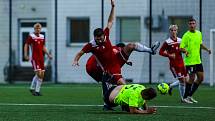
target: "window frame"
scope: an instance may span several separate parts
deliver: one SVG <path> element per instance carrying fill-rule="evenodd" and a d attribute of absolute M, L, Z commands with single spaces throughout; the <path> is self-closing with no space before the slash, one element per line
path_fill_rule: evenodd
<path fill-rule="evenodd" d="M 90 17 L 67 17 L 67 24 L 66 22 L 67 28 L 66 27 L 67 31 L 66 39 L 67 37 L 66 41 L 66 45 L 67 47 L 76 46 L 83 46 L 86 42 L 77 42 L 73 42 L 71 37 L 72 35 L 71 36 L 72 32 L 71 34 L 71 28 L 70 28 L 72 20 L 88 20 L 88 28 L 89 40 L 87 41 L 88 43 L 90 40 Z"/>
<path fill-rule="evenodd" d="M 122 41 L 121 37 L 122 39 L 122 33 L 121 29 L 122 31 L 122 27 L 121 23 L 122 19 L 131 20 L 138 19 L 139 21 L 139 26 L 140 26 L 139 30 L 140 34 L 139 32 L 140 37 L 139 35 L 139 40 L 135 41 L 131 41 L 134 42 L 140 42 L 141 40 L 141 25 L 142 27 L 141 22 L 141 16 L 120 16 L 116 18 L 116 24 L 117 22 L 116 27 L 116 42 L 119 43 L 120 42 L 127 43 L 130 41 Z"/>

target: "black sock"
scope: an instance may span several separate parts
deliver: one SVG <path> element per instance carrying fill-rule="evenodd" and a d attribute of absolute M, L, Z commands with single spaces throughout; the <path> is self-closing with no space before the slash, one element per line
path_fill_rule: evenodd
<path fill-rule="evenodd" d="M 186 83 L 185 87 L 184 98 L 188 98 L 187 97 L 189 94 L 191 89 L 191 85 L 193 84 Z"/>
<path fill-rule="evenodd" d="M 198 89 L 199 85 L 200 84 L 194 83 L 193 82 L 189 96 L 192 96 L 197 89 Z"/>

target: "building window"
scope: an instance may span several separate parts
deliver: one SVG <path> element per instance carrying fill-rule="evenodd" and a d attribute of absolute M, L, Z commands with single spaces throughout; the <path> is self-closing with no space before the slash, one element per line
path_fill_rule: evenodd
<path fill-rule="evenodd" d="M 170 17 L 169 18 L 169 22 L 170 24 L 174 24 L 178 25 L 178 29 L 179 27 L 178 32 L 178 37 L 182 37 L 185 32 L 188 31 L 188 23 L 189 19 L 193 18 L 190 16 L 183 16 L 185 17 L 181 16 L 172 16 Z"/>
<path fill-rule="evenodd" d="M 118 19 L 117 17 L 117 22 L 118 26 L 117 27 L 117 31 L 120 33 L 117 33 L 117 38 L 118 40 L 116 41 L 123 42 L 137 42 L 141 40 L 140 38 L 141 34 L 141 30 L 140 25 L 141 27 L 140 21 L 140 17 L 119 17 Z"/>
<path fill-rule="evenodd" d="M 68 21 L 68 43 L 69 45 L 75 43 L 82 43 L 89 42 L 89 19 L 87 18 L 69 18 Z"/>

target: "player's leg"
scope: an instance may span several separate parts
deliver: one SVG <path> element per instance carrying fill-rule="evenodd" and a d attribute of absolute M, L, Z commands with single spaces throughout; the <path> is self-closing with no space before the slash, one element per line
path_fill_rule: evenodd
<path fill-rule="evenodd" d="M 38 79 L 36 83 L 35 96 L 41 96 L 40 89 L 43 81 L 44 75 L 44 70 L 39 70 L 35 73 L 37 73 Z"/>
<path fill-rule="evenodd" d="M 38 78 L 36 84 L 35 94 L 33 95 L 38 96 L 42 96 L 40 92 L 40 90 L 44 77 L 45 70 L 44 66 L 44 62 L 42 60 L 38 60 L 36 64 L 37 64 L 37 69 L 36 73 Z"/>
<path fill-rule="evenodd" d="M 30 92 L 34 95 L 37 81 L 38 79 L 37 72 L 36 74 L 37 70 L 38 65 L 37 67 L 38 63 L 36 60 L 31 60 L 32 66 L 34 70 L 35 74 L 35 75 L 32 80 L 30 87 Z"/>
<path fill-rule="evenodd" d="M 38 78 L 36 74 L 35 75 L 32 80 L 30 87 L 30 92 L 33 94 L 35 91 L 36 83 Z"/>
<path fill-rule="evenodd" d="M 170 89 L 169 89 L 168 93 L 170 94 L 168 95 L 172 95 L 172 92 L 173 88 L 178 86 L 179 84 L 179 80 L 178 80 L 175 81 L 169 84 Z M 170 70 L 172 73 L 175 79 L 176 77 L 178 79 L 178 72 L 176 67 L 170 65 Z"/>
<path fill-rule="evenodd" d="M 196 72 L 197 78 L 192 85 L 191 90 L 189 95 L 189 99 L 193 102 L 196 103 L 199 101 L 196 101 L 196 100 L 192 98 L 192 96 L 196 91 L 201 83 L 203 82 L 204 78 L 204 72 L 202 64 L 197 64 L 196 67 Z"/>
<path fill-rule="evenodd" d="M 184 77 L 180 78 L 178 78 L 179 82 L 179 85 L 178 86 L 181 99 L 183 99 L 184 92 L 185 88 L 185 86 L 184 86 L 186 78 Z"/>
<path fill-rule="evenodd" d="M 157 50 L 160 44 L 161 43 L 157 41 L 155 44 L 153 44 L 152 48 L 150 48 L 142 44 L 137 42 L 138 43 L 129 43 L 125 46 L 123 50 L 124 50 L 125 53 L 129 56 L 131 56 L 129 55 L 133 52 L 131 51 L 146 52 L 147 52 L 151 54 L 156 54 L 156 50 Z"/>
<path fill-rule="evenodd" d="M 88 75 L 92 77 L 96 82 L 101 82 L 102 80 L 103 72 L 100 67 L 95 66 L 95 67 L 92 65 L 87 65 L 86 67 L 86 71 Z"/>
<path fill-rule="evenodd" d="M 114 110 L 111 108 L 117 106 L 109 101 L 109 97 L 112 91 L 116 86 L 114 86 L 109 82 L 107 81 L 111 79 L 111 77 L 107 75 L 106 76 L 104 72 L 104 77 L 102 79 L 102 87 L 103 97 L 104 103 L 103 110 L 107 111 L 108 110 Z"/>
<path fill-rule="evenodd" d="M 184 99 L 188 97 L 190 94 L 192 83 L 194 82 L 195 78 L 195 72 L 196 74 L 194 66 L 186 66 L 186 69 L 188 73 L 189 77 L 190 78 L 186 81 L 185 86 Z"/>

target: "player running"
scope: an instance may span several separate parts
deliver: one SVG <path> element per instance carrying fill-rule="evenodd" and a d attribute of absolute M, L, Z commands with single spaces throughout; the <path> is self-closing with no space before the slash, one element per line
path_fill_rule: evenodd
<path fill-rule="evenodd" d="M 178 38 L 177 36 L 178 26 L 176 25 L 170 25 L 169 27 L 170 37 L 166 40 L 164 42 L 161 48 L 160 49 L 159 53 L 161 56 L 168 57 L 169 59 L 169 61 L 170 69 L 174 77 L 179 80 L 179 90 L 181 98 L 181 101 L 187 103 L 193 103 L 183 98 L 184 92 L 184 85 L 186 80 L 187 74 L 183 60 L 179 46 L 180 46 L 181 38 Z M 178 81 L 177 81 L 170 84 L 170 88 L 171 88 L 169 92 L 171 96 L 171 91 L 173 86 L 178 85 Z"/>
<path fill-rule="evenodd" d="M 45 71 L 44 64 L 44 53 L 47 54 L 48 58 L 51 59 L 52 59 L 52 55 L 48 53 L 47 48 L 45 46 L 45 39 L 44 35 L 40 34 L 42 27 L 40 23 L 36 23 L 34 26 L 34 33 L 30 34 L 25 43 L 24 48 L 24 58 L 27 60 L 29 60 L 28 51 L 30 46 L 32 50 L 32 56 L 31 60 L 33 68 L 35 72 L 35 76 L 33 78 L 32 83 L 31 81 L 30 92 L 35 96 L 41 96 L 40 90 L 41 86 L 44 76 Z"/>

